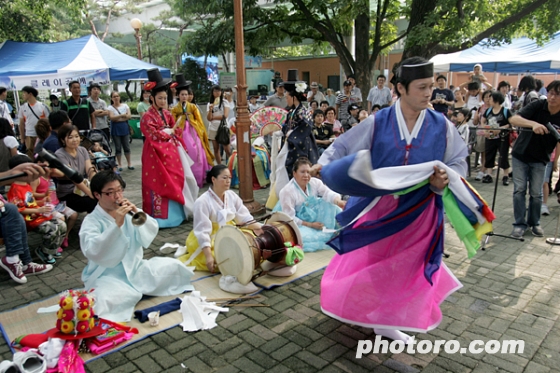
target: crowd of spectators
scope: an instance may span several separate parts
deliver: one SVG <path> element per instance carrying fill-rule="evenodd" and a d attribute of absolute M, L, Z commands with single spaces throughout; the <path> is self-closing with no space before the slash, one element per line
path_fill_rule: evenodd
<path fill-rule="evenodd" d="M 70 233 L 78 218 L 78 212 L 89 213 L 98 205 L 89 188 L 89 181 L 98 171 L 95 160 L 101 155 L 106 159 L 112 152 L 111 139 L 124 147 L 129 171 L 134 169 L 130 161 L 129 130 L 130 109 L 125 104 L 121 104 L 118 92 L 113 92 L 111 106 L 100 97 L 102 87 L 92 82 L 87 88 L 87 97 L 81 97 L 82 88 L 79 82 L 73 81 L 67 85 L 72 95 L 63 100 L 54 94 L 49 95 L 50 107 L 40 101 L 38 89 L 27 85 L 21 89 L 22 102 L 16 115 L 6 100 L 7 89 L 0 86 L 0 159 L 0 174 L 5 176 L 24 171 L 31 176 L 4 182 L 10 186 L 0 186 L 0 226 L 6 253 L 0 264 L 15 282 L 25 283 L 29 275 L 38 274 L 50 271 L 69 243 Z M 52 167 L 46 170 L 41 167 L 43 159 L 37 156 L 43 149 L 55 155 L 62 164 L 75 170 L 83 180 L 80 184 L 66 177 L 62 171 Z M 27 241 L 27 233 L 35 230 L 42 238 L 41 243 L 35 252 L 42 265 L 32 261 Z M 87 141 L 88 136 L 97 131 L 102 136 L 100 141 Z M 118 167 L 121 172 L 119 149 L 117 145 Z"/>

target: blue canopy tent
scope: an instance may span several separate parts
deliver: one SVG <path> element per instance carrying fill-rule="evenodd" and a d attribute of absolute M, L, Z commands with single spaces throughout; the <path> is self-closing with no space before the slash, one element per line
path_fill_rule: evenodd
<path fill-rule="evenodd" d="M 84 84 L 94 81 L 107 84 L 111 81 L 138 79 L 147 79 L 146 69 L 159 68 L 163 77 L 170 78 L 171 74 L 170 70 L 137 59 L 127 55 L 109 46 L 91 34 L 90 36 L 54 43 L 37 43 L 6 41 L 0 45 L 0 85 L 14 89 L 20 89 L 25 85 L 30 85 L 42 89 L 65 88 L 70 80 L 78 80 Z"/>
<path fill-rule="evenodd" d="M 434 56 L 431 60 L 434 64 L 434 72 L 438 73 L 442 72 L 471 71 L 476 63 L 482 64 L 483 70 L 489 72 L 512 73 L 526 73 L 530 72 L 549 73 L 555 73 L 560 72 L 560 32 L 556 32 L 550 40 L 540 47 L 536 42 L 528 38 L 513 39 L 511 44 L 499 46 L 487 46 L 485 40 L 470 48 L 459 52 L 447 54 L 442 54 Z"/>

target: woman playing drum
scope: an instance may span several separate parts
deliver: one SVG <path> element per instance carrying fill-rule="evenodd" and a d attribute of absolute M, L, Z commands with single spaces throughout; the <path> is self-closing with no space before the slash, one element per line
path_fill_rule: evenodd
<path fill-rule="evenodd" d="M 235 192 L 229 190 L 231 182 L 231 175 L 229 169 L 224 165 L 220 164 L 213 167 L 207 174 L 206 181 L 213 185 L 197 199 L 194 206 L 193 223 L 193 228 L 186 241 L 187 254 L 178 258 L 187 265 L 195 265 L 197 270 L 204 270 L 213 272 L 217 269 L 214 257 L 213 246 L 214 237 L 219 228 L 233 221 L 238 224 L 245 224 L 254 220 L 241 199 Z M 262 234 L 261 223 L 254 222 L 243 227 L 252 230 L 257 234 Z"/>
<path fill-rule="evenodd" d="M 346 204 L 339 195 L 328 188 L 321 180 L 311 177 L 310 172 L 312 164 L 307 158 L 301 157 L 294 162 L 293 169 L 293 177 L 290 181 L 279 193 L 279 201 L 274 210 L 284 212 L 293 219 L 300 229 L 303 241 L 303 251 L 308 252 L 320 250 L 327 248 L 325 244 L 332 236 L 332 232 L 322 232 L 323 228 L 334 229 L 336 225 L 335 216 Z"/>

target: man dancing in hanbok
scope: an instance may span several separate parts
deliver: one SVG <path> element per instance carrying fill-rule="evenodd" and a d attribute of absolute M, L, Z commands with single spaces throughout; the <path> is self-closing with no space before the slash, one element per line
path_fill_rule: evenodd
<path fill-rule="evenodd" d="M 80 230 L 80 246 L 88 262 L 81 275 L 87 290 L 93 289 L 96 301 L 94 309 L 99 316 L 116 322 L 130 321 L 135 305 L 139 302 L 143 295 L 160 296 L 180 294 L 194 289 L 190 282 L 193 272 L 176 259 L 155 257 L 149 260 L 143 260 L 143 247 L 149 247 L 158 232 L 158 225 L 155 219 L 147 215 L 144 225 L 134 226 L 129 212 L 139 212 L 135 205 L 123 197 L 125 184 L 119 175 L 110 170 L 100 172 L 93 177 L 90 185 L 92 193 L 98 200 L 97 206 L 93 212 L 86 216 Z"/>
<path fill-rule="evenodd" d="M 452 123 L 439 113 L 428 109 L 433 86 L 433 64 L 419 56 L 404 60 L 396 72 L 393 83 L 399 99 L 394 105 L 378 112 L 338 138 L 323 154 L 314 170 L 320 171 L 325 184 L 334 191 L 352 196 L 345 209 L 337 218 L 343 228 L 329 243 L 340 255 L 334 257 L 325 271 L 321 285 L 321 305 L 324 313 L 341 321 L 366 327 L 373 327 L 376 334 L 407 343 L 411 337 L 401 331 L 426 332 L 438 326 L 442 318 L 440 303 L 462 285 L 441 260 L 443 251 L 443 206 L 455 229 L 458 225 L 469 226 L 457 234 L 464 241 L 471 256 L 477 250 L 483 227 L 488 232 L 493 215 L 484 202 L 461 177 L 467 173 L 467 148 Z"/>

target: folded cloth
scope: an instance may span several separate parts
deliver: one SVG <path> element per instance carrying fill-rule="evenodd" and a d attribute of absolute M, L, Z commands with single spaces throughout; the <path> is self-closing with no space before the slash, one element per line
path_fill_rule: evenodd
<path fill-rule="evenodd" d="M 180 309 L 182 300 L 178 298 L 174 298 L 176 299 L 142 310 L 136 310 L 134 313 L 134 317 L 138 319 L 142 323 L 148 321 L 148 313 L 153 312 L 160 311 L 160 316 Z"/>
<path fill-rule="evenodd" d="M 180 325 L 183 327 L 183 331 L 195 332 L 194 331 L 211 329 L 217 326 L 216 319 L 220 311 L 221 312 L 229 312 L 228 308 L 221 307 L 217 306 L 215 302 L 207 302 L 205 297 L 201 296 L 200 292 L 196 291 L 193 291 L 190 296 L 184 296 L 181 306 L 181 312 L 183 316 L 183 321 Z"/>

